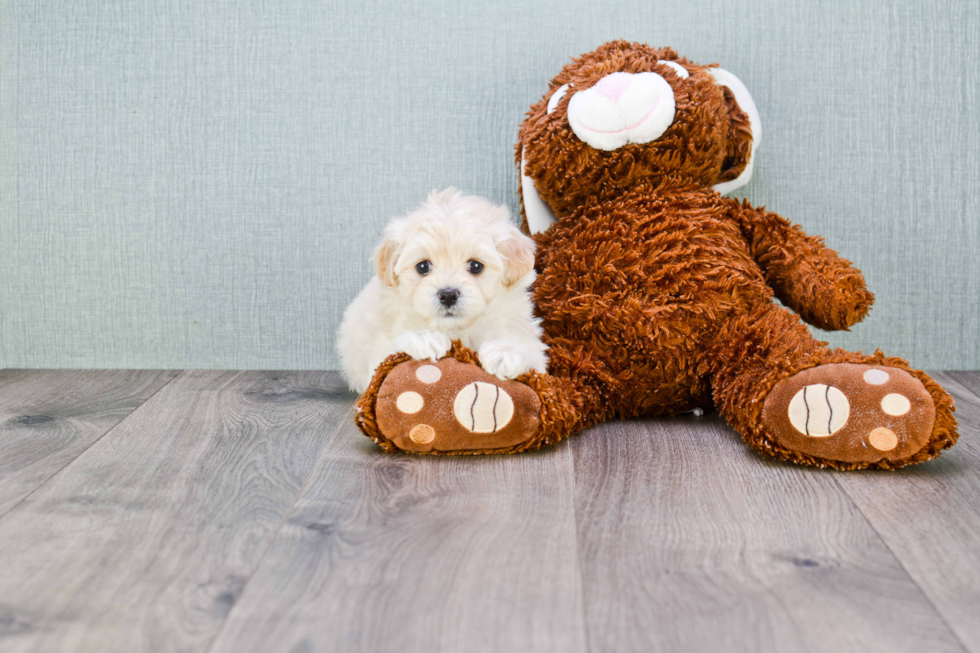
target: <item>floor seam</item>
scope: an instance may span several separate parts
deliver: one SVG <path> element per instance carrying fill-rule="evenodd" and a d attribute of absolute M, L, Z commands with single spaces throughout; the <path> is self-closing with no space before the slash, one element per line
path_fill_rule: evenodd
<path fill-rule="evenodd" d="M 30 497 L 57 477 L 67 468 L 79 459 L 106 436 L 118 428 L 159 393 L 183 375 L 186 370 L 181 370 L 135 407 L 117 422 L 100 435 L 75 456 L 19 500 L 0 516 L 0 523 L 12 513 Z"/>
<path fill-rule="evenodd" d="M 262 565 L 277 540 L 282 529 L 288 521 L 322 463 L 327 451 L 339 432 L 347 422 L 350 415 L 358 401 L 354 399 L 338 423 L 331 436 L 327 439 L 323 448 L 310 472 L 308 477 L 296 495 L 295 499 L 278 525 L 273 531 L 269 543 L 248 575 L 248 577 L 231 608 L 205 649 L 203 653 L 210 653 L 227 627 L 232 615 L 239 604 L 239 600 L 245 593 L 247 588 Z"/>
<path fill-rule="evenodd" d="M 942 610 L 937 605 L 924 587 L 917 581 L 896 551 L 878 529 L 868 515 L 862 509 L 845 485 L 841 483 L 840 478 L 834 477 L 834 482 L 863 517 L 866 522 L 899 565 L 908 578 L 912 581 L 926 600 L 933 608 L 939 618 L 960 645 L 965 652 L 971 652 L 972 650 L 961 637 Z M 946 370 L 929 373 L 941 375 L 948 381 L 954 382 L 961 388 L 979 400 L 980 396 L 971 389 L 947 374 Z"/>
<path fill-rule="evenodd" d="M 570 475 L 572 494 L 572 511 L 574 531 L 577 571 L 579 578 L 579 591 L 581 608 L 582 626 L 584 641 L 584 649 L 587 653 L 591 653 L 591 643 L 586 606 L 584 569 L 582 557 L 581 542 L 579 535 L 579 513 L 578 508 L 575 457 L 571 440 L 566 440 L 570 462 Z"/>
<path fill-rule="evenodd" d="M 923 588 L 911 573 L 903 561 L 875 525 L 871 519 L 864 511 L 845 486 L 841 483 L 839 478 L 833 477 L 833 481 L 859 513 L 881 542 L 925 599 L 933 608 L 936 614 L 957 642 L 965 653 L 972 653 L 972 649 L 968 647 L 942 611 L 936 604 L 925 588 Z"/>

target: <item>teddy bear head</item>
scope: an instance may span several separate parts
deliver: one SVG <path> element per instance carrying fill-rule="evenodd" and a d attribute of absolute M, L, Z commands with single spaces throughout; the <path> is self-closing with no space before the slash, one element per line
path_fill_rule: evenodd
<path fill-rule="evenodd" d="M 724 194 L 749 182 L 760 134 L 759 116 L 747 89 L 734 75 L 713 65 L 700 65 L 678 56 L 674 50 L 614 40 L 585 55 L 575 58 L 553 79 L 545 96 L 531 107 L 521 127 L 516 155 L 522 178 L 521 195 L 526 220 L 525 229 L 535 232 L 544 230 L 556 216 L 565 216 L 589 198 L 602 197 L 642 183 L 658 185 L 666 176 L 713 188 Z"/>

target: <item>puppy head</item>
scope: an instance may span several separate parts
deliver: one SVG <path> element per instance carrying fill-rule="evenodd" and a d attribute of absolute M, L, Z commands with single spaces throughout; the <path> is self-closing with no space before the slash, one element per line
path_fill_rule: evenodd
<path fill-rule="evenodd" d="M 375 252 L 374 260 L 381 283 L 394 289 L 403 302 L 432 329 L 441 331 L 465 329 L 479 319 L 498 295 L 526 282 L 534 263 L 534 243 L 511 223 L 508 210 L 478 197 L 467 196 L 451 188 L 439 193 L 433 192 L 419 209 L 393 221 L 386 227 L 384 239 Z"/>

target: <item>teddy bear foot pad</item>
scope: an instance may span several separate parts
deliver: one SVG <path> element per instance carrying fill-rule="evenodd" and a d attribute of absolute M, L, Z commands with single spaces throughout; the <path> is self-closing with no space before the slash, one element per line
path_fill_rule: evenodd
<path fill-rule="evenodd" d="M 936 412 L 932 397 L 920 381 L 902 369 L 884 366 L 838 363 L 809 368 L 778 382 L 767 396 L 763 410 L 763 422 L 775 442 L 786 449 L 822 459 L 850 463 L 898 462 L 913 456 L 928 444 L 932 434 Z"/>
<path fill-rule="evenodd" d="M 406 361 L 393 368 L 379 388 L 376 406 L 377 427 L 399 450 L 415 453 L 489 453 L 506 450 L 525 442 L 533 437 L 539 426 L 540 401 L 533 389 L 519 382 L 500 380 L 476 366 L 446 357 L 437 362 L 421 361 Z"/>

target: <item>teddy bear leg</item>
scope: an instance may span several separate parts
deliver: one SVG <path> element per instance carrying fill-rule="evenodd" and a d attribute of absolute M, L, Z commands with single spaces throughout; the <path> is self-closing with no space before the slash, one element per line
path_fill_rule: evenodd
<path fill-rule="evenodd" d="M 567 380 L 531 372 L 511 381 L 498 379 L 481 369 L 476 354 L 455 342 L 448 355 L 436 362 L 413 360 L 403 353 L 392 356 L 379 367 L 371 384 L 358 403 L 356 421 L 359 428 L 385 450 L 438 455 L 517 453 L 555 443 L 576 432 L 578 410 L 570 399 L 577 396 Z"/>
<path fill-rule="evenodd" d="M 802 464 L 842 469 L 897 468 L 931 459 L 955 443 L 957 436 L 951 396 L 923 372 L 911 369 L 903 359 L 885 357 L 879 352 L 872 356 L 840 350 L 830 351 L 820 342 L 813 339 L 797 317 L 779 306 L 763 306 L 727 331 L 740 335 L 726 342 L 714 380 L 714 399 L 725 417 L 749 445 L 761 453 Z"/>

